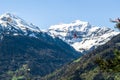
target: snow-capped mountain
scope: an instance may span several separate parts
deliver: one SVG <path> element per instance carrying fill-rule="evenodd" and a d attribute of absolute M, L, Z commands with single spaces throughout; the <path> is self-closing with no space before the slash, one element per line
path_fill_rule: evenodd
<path fill-rule="evenodd" d="M 72 46 L 78 51 L 83 52 L 85 52 L 92 49 L 96 48 L 96 47 L 105 43 L 113 37 L 113 36 L 118 34 L 119 33 L 112 30 L 109 28 L 103 28 L 91 26 L 88 22 L 80 21 L 81 20 L 77 20 L 69 24 L 63 24 L 55 25 L 51 26 L 48 30 L 48 34 L 49 34 L 54 37 L 58 37 Z M 38 38 L 40 39 L 41 37 L 44 38 L 42 37 L 47 37 L 46 39 L 47 41 L 48 37 L 52 40 L 49 35 L 48 35 L 44 32 L 39 29 L 40 28 L 36 26 L 31 23 L 28 23 L 24 20 L 17 16 L 13 14 L 7 13 L 6 13 L 0 16 L 0 39 L 2 39 L 5 34 L 17 36 L 15 35 L 22 35 Z"/>
<path fill-rule="evenodd" d="M 24 20 L 17 16 L 13 14 L 7 13 L 6 13 L 0 16 L 0 35 L 6 34 L 19 35 L 26 35 L 34 37 L 36 37 L 36 33 L 39 32 L 41 32 L 39 28 L 39 27 L 36 26 L 31 23 L 30 24 L 28 23 Z"/>
<path fill-rule="evenodd" d="M 116 31 L 109 29 L 111 28 L 101 27 L 96 27 L 89 24 L 89 22 L 79 21 L 81 20 L 77 20 L 73 22 L 68 24 L 62 24 L 50 26 L 49 30 L 48 28 L 48 32 L 51 36 L 56 37 L 58 37 L 72 46 L 78 51 L 83 53 L 87 51 L 89 51 L 95 48 L 100 45 L 104 44 L 109 41 L 112 37 L 118 34 L 118 32 L 114 32 Z"/>
<path fill-rule="evenodd" d="M 29 38 L 36 38 L 40 40 L 40 42 L 43 41 L 50 44 L 56 44 L 58 46 L 63 47 L 61 46 L 66 46 L 66 51 L 72 49 L 76 54 L 76 50 L 74 48 L 67 44 L 65 42 L 58 38 L 54 38 L 49 35 L 48 34 L 47 32 L 43 31 L 41 31 L 39 27 L 36 26 L 31 23 L 29 23 L 17 16 L 13 14 L 9 13 L 6 13 L 0 16 L 0 42 L 3 41 L 4 37 L 9 36 L 23 36 Z M 45 46 L 44 44 L 43 46 Z"/>
<path fill-rule="evenodd" d="M 53 38 L 45 32 L 41 31 L 40 30 L 39 28 L 33 25 L 28 23 L 24 20 L 12 14 L 8 13 L 1 15 L 0 18 L 0 72 L 0 80 L 12 80 L 13 76 L 10 74 L 8 74 L 8 71 L 10 71 L 14 73 L 14 71 L 18 70 L 18 72 L 14 74 L 18 76 L 24 76 L 21 80 L 27 80 L 29 75 L 29 77 L 30 79 L 35 80 L 40 80 L 39 78 L 46 75 L 51 73 L 57 69 L 61 67 L 65 64 L 70 62 L 79 57 L 82 54 L 80 54 L 72 47 L 66 43 L 62 40 L 58 38 Z M 26 69 L 21 71 L 22 66 L 26 66 Z M 29 67 L 29 72 L 27 76 L 24 75 L 26 74 L 26 70 L 28 70 Z M 7 76 L 8 77 L 3 77 L 3 76 Z M 22 73 L 24 74 L 21 74 Z"/>

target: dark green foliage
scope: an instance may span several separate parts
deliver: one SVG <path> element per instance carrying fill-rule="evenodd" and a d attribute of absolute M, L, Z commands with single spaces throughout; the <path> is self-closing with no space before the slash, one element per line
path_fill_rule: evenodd
<path fill-rule="evenodd" d="M 116 25 L 116 29 L 117 27 L 120 31 L 120 23 L 117 23 Z"/>
<path fill-rule="evenodd" d="M 114 52 L 114 58 L 105 60 L 105 59 L 100 58 L 100 57 L 95 60 L 97 61 L 95 61 L 99 66 L 102 71 L 111 72 L 120 72 L 120 51 L 116 49 Z"/>
<path fill-rule="evenodd" d="M 40 39 L 32 37 L 24 36 L 18 36 L 6 35 L 8 36 L 4 36 L 3 40 L 0 43 L 0 80 L 11 80 L 11 78 L 23 78 L 27 76 L 30 76 L 28 77 L 33 79 L 33 80 L 37 78 L 38 80 L 41 76 L 45 76 L 45 75 L 50 73 L 59 68 L 66 63 L 70 62 L 78 56 L 78 53 L 72 48 L 67 44 L 62 41 L 63 40 L 56 39 L 52 39 L 52 38 L 48 36 L 47 39 L 39 35 L 41 37 Z M 21 69 L 23 65 L 27 65 L 27 66 L 30 70 L 28 74 L 26 71 L 27 70 L 21 70 Z M 68 49 L 67 51 L 65 47 L 68 47 Z M 12 73 L 13 74 L 8 74 L 8 73 Z M 65 46 L 63 47 L 63 46 L 61 45 L 63 45 Z M 50 41 L 47 41 L 48 40 Z"/>
<path fill-rule="evenodd" d="M 101 69 L 106 70 L 108 65 L 108 62 L 107 61 L 102 59 L 103 58 L 98 57 L 100 58 L 96 58 L 95 63 L 99 65 Z"/>
<path fill-rule="evenodd" d="M 100 73 L 96 75 L 93 80 L 105 80 L 102 74 Z"/>
<path fill-rule="evenodd" d="M 120 79 L 120 75 L 119 70 L 120 72 L 120 66 L 117 65 L 120 65 L 119 56 L 120 56 L 119 52 L 120 54 L 120 34 L 114 37 L 108 42 L 105 44 L 100 46 L 96 49 L 85 55 L 80 58 L 79 61 L 75 61 L 67 65 L 66 65 L 56 72 L 54 73 L 56 74 L 47 77 L 47 76 L 43 79 L 46 80 L 78 80 L 76 79 L 81 80 L 118 80 Z M 101 57 L 98 57 L 99 56 Z"/>
<path fill-rule="evenodd" d="M 79 71 L 79 70 L 76 70 L 73 76 L 70 80 L 83 80 L 80 78 Z"/>

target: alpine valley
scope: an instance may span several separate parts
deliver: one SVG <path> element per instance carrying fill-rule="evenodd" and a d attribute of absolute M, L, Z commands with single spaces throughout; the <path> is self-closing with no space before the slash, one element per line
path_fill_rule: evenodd
<path fill-rule="evenodd" d="M 60 69 L 55 71 L 55 72 L 50 74 L 43 78 L 43 80 L 120 80 L 120 33 L 119 35 L 115 36 L 109 41 L 103 45 L 100 46 L 95 49 L 87 54 L 86 54 L 70 63 L 64 66 Z"/>
<path fill-rule="evenodd" d="M 24 20 L 15 15 L 8 13 L 6 13 L 0 16 L 0 80 L 34 80 L 38 79 L 39 80 L 41 76 L 46 76 L 44 75 L 48 74 L 61 67 L 65 64 L 70 62 L 80 56 L 80 53 L 79 53 L 66 43 L 61 40 L 62 39 L 57 38 L 53 38 L 46 33 L 41 31 L 37 26 L 28 23 Z"/>
<path fill-rule="evenodd" d="M 78 20 L 68 24 L 62 24 L 50 26 L 50 28 L 45 31 L 42 31 L 39 27 L 27 22 L 19 17 L 13 14 L 9 13 L 6 13 L 0 16 L 0 80 L 94 80 L 92 79 L 97 80 L 97 79 L 102 80 L 106 79 L 110 80 L 114 79 L 118 80 L 115 77 L 119 75 L 118 73 L 112 77 L 111 76 L 110 78 L 111 74 L 109 75 L 105 73 L 102 74 L 100 70 L 99 69 L 99 65 L 102 66 L 106 67 L 102 64 L 98 64 L 102 61 L 98 58 L 100 55 L 103 60 L 103 64 L 106 59 L 111 59 L 113 60 L 111 61 L 108 60 L 108 62 L 117 63 L 117 60 L 119 60 L 119 56 L 114 58 L 115 55 L 111 54 L 114 53 L 115 49 L 119 50 L 120 48 L 120 37 L 119 32 L 117 32 L 109 28 L 103 27 L 98 27 L 90 25 L 90 24 L 91 23 Z M 107 66 L 110 71 L 114 71 L 113 67 L 109 69 L 109 66 Z M 119 71 L 119 65 L 117 65 L 117 71 Z M 93 72 L 96 71 L 96 73 Z M 96 63 L 93 62 L 98 62 Z"/>

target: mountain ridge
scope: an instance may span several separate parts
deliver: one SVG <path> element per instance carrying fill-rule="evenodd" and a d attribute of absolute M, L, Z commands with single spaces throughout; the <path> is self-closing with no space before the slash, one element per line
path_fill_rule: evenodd
<path fill-rule="evenodd" d="M 42 32 L 41 31 L 40 28 L 36 26 L 31 23 L 30 24 L 26 22 L 26 21 L 15 15 L 10 13 L 6 13 L 0 16 L 0 23 L 1 29 L 0 27 L 1 32 L 0 32 L 2 37 L 3 34 L 20 35 L 25 35 L 33 37 L 36 37 L 37 38 L 38 33 Z"/>
<path fill-rule="evenodd" d="M 88 22 L 86 22 L 78 20 L 71 23 L 65 24 L 60 24 L 51 26 L 48 30 L 49 35 L 53 36 L 54 37 L 58 37 L 69 44 L 73 47 L 78 51 L 82 53 L 85 53 L 94 49 L 98 46 L 104 44 L 108 41 L 114 36 L 118 34 L 120 32 L 115 32 L 115 31 L 109 28 L 104 27 L 100 28 L 102 27 L 98 27 L 90 25 L 90 23 Z"/>
<path fill-rule="evenodd" d="M 86 78 L 84 75 L 80 78 L 79 74 L 83 73 L 88 70 L 88 71 L 92 69 L 90 68 L 95 66 L 90 62 L 89 64 L 89 61 L 91 61 L 93 57 L 90 57 L 96 54 L 94 52 L 101 51 L 104 49 L 109 48 L 111 44 L 109 40 L 113 37 L 119 33 L 108 28 L 92 27 L 89 22 L 80 21 L 78 20 L 73 22 L 69 24 L 61 24 L 50 27 L 47 32 L 43 32 L 40 28 L 32 24 L 28 24 L 27 22 L 20 18 L 16 16 L 9 13 L 5 13 L 7 14 L 3 14 L 0 18 L 0 67 L 1 65 L 0 72 L 0 79 L 7 80 L 14 79 L 14 78 L 18 79 L 22 77 L 23 80 L 32 79 L 34 80 L 37 79 L 39 80 L 42 77 L 60 68 L 67 63 L 70 63 L 70 68 L 67 64 L 68 69 L 65 68 L 67 67 L 60 69 L 60 73 L 56 74 L 58 75 L 60 74 L 57 78 L 54 74 L 52 77 L 57 79 L 61 76 L 61 78 L 65 79 L 63 75 L 65 74 L 61 75 L 61 70 L 62 70 L 62 72 L 66 71 L 65 75 L 66 74 L 69 74 L 65 76 L 70 78 L 71 79 L 80 79 L 85 77 Z M 94 53 L 86 54 L 77 60 L 72 64 L 71 61 L 81 56 L 80 52 L 85 53 L 89 52 L 87 51 L 91 51 Z M 75 71 L 70 71 L 73 73 L 67 73 L 70 69 Z M 119 35 L 118 37 L 115 41 L 119 41 Z M 112 43 L 114 46 L 114 38 Z M 93 50 L 97 47 L 97 51 Z M 107 41 L 107 45 L 102 45 L 106 43 Z M 117 46 L 118 50 L 120 46 Z M 82 62 L 83 64 L 81 68 L 81 66 Z M 102 48 L 99 46 L 103 46 Z M 111 50 L 107 52 L 109 53 Z M 111 49 L 115 47 L 110 48 Z M 103 54 L 102 51 L 101 54 Z M 77 64 L 78 63 L 79 63 L 81 64 Z M 115 46 L 116 47 L 116 43 Z"/>
<path fill-rule="evenodd" d="M 0 23 L 5 25 L 5 23 L 10 23 L 12 26 L 12 24 L 16 26 L 16 27 L 22 29 L 20 30 L 25 30 L 23 29 L 28 28 L 34 31 L 38 31 L 38 32 L 40 31 L 36 29 L 40 29 L 39 28 L 31 23 L 26 22 L 26 21 L 19 17 L 13 14 L 9 13 L 5 13 L 1 15 L 0 18 Z"/>
<path fill-rule="evenodd" d="M 26 80 L 30 79 L 34 80 L 37 79 L 39 80 L 40 77 L 50 73 L 59 68 L 65 64 L 70 62 L 80 56 L 80 54 L 73 49 L 75 48 L 73 48 L 66 43 L 64 42 L 60 39 L 56 37 L 57 38 L 53 38 L 45 32 L 43 32 L 33 25 L 32 26 L 27 23 L 22 19 L 13 15 L 7 13 L 7 14 L 2 15 L 0 18 L 0 80 L 12 80 L 22 78 L 21 80 Z M 22 24 L 22 28 L 21 26 Z"/>
<path fill-rule="evenodd" d="M 112 66 L 113 67 L 117 67 L 118 71 L 119 70 L 119 66 L 113 65 L 111 66 L 109 65 L 114 63 L 111 60 L 115 58 L 115 54 L 114 53 L 116 49 L 119 50 L 120 50 L 120 34 L 119 34 L 115 36 L 109 41 L 103 45 L 100 46 L 95 49 L 87 54 L 79 58 L 71 63 L 68 64 L 64 66 L 60 69 L 55 71 L 55 72 L 44 77 L 43 80 L 58 80 L 56 79 L 63 80 L 119 80 L 120 78 L 120 74 L 119 72 L 115 72 L 116 68 L 115 68 L 112 70 Z M 104 70 L 106 68 L 101 69 L 101 65 L 97 64 L 96 61 L 97 59 L 98 61 L 100 57 L 103 61 L 107 61 L 108 60 L 110 64 L 109 63 L 108 67 L 111 67 L 108 72 Z M 120 51 L 119 53 L 116 53 L 120 55 Z M 100 64 L 104 65 L 103 63 Z M 119 65 L 119 63 L 117 64 Z"/>

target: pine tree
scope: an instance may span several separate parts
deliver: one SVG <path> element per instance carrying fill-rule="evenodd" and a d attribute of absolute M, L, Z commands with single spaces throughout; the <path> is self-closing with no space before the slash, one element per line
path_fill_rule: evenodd
<path fill-rule="evenodd" d="M 120 23 L 117 23 L 116 25 L 116 29 L 117 27 L 120 31 Z"/>

